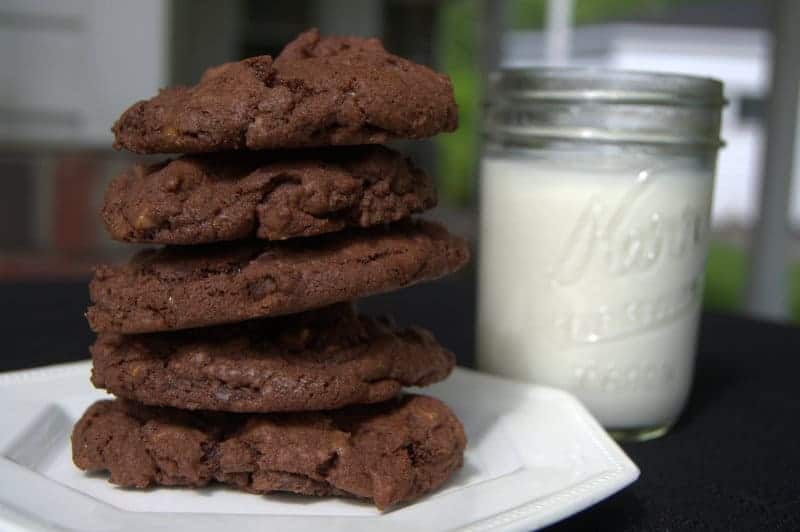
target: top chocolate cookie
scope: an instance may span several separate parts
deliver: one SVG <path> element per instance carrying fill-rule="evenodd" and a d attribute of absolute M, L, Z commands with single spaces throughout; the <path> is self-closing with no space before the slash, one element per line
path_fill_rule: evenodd
<path fill-rule="evenodd" d="M 328 145 L 381 144 L 391 139 L 427 137 L 457 128 L 457 110 L 449 77 L 387 52 L 379 40 L 350 37 L 320 38 L 318 30 L 314 29 L 301 34 L 274 59 L 269 56 L 259 56 L 218 66 L 206 71 L 197 86 L 165 88 L 156 97 L 133 104 L 113 126 L 116 148 L 141 153 L 197 153 L 239 149 L 271 149 Z"/>

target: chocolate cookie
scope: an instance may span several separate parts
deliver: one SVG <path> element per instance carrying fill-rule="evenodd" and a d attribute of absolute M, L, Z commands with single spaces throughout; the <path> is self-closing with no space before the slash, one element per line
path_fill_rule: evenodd
<path fill-rule="evenodd" d="M 388 322 L 358 315 L 350 304 L 344 303 L 327 308 L 289 316 L 257 320 L 202 329 L 138 335 L 101 334 L 91 349 L 93 360 L 92 383 L 116 395 L 151 405 L 236 412 L 264 412 L 330 410 L 353 404 L 381 402 L 399 394 L 403 386 L 424 386 L 447 378 L 455 363 L 454 355 L 438 344 L 430 333 L 417 327 L 396 331 Z"/>
<path fill-rule="evenodd" d="M 280 242 L 248 241 L 189 247 L 169 247 L 139 252 L 127 266 L 98 266 L 89 288 L 92 305 L 86 314 L 92 329 L 97 332 L 138 333 L 197 327 L 298 312 L 401 288 L 422 281 L 434 279 L 456 270 L 465 264 L 468 258 L 467 244 L 435 223 L 409 220 L 395 224 Z"/>
<path fill-rule="evenodd" d="M 310 30 L 300 35 L 273 60 L 270 56 L 260 56 L 218 66 L 206 71 L 197 86 L 167 88 L 150 100 L 138 102 L 124 112 L 114 126 L 115 146 L 139 153 L 194 153 L 241 149 L 264 149 L 353 144 L 381 144 L 391 139 L 428 137 L 444 131 L 453 131 L 457 125 L 457 110 L 449 77 L 387 52 L 379 40 L 350 37 L 320 38 L 318 30 Z"/>
<path fill-rule="evenodd" d="M 114 239 L 132 242 L 168 244 L 199 244 L 253 237 L 276 240 L 338 231 L 348 226 L 366 227 L 400 220 L 435 206 L 436 198 L 433 180 L 400 154 L 383 146 L 359 146 L 323 150 L 220 154 L 210 157 L 186 157 L 156 165 L 139 165 L 115 178 L 107 189 L 102 214 L 107 228 Z"/>
<path fill-rule="evenodd" d="M 413 500 L 438 487 L 462 465 L 466 439 L 462 425 L 446 405 L 431 397 L 409 395 L 374 405 L 350 407 L 337 411 L 288 414 L 228 414 L 184 411 L 167 408 L 149 407 L 123 400 L 99 401 L 92 405 L 77 423 L 72 434 L 73 461 L 79 468 L 89 471 L 109 470 L 111 482 L 120 486 L 142 488 L 154 485 L 201 487 L 216 480 L 253 493 L 288 492 L 320 496 L 337 495 L 371 499 L 380 509 Z"/>

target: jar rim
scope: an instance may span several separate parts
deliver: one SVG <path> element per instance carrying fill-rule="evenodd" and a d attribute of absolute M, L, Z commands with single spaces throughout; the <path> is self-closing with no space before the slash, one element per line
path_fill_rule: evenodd
<path fill-rule="evenodd" d="M 677 74 L 631 70 L 603 69 L 595 67 L 508 67 L 493 72 L 489 75 L 488 90 L 489 97 L 513 100 L 552 102 L 582 102 L 678 105 L 682 106 L 721 107 L 728 103 L 724 97 L 722 82 L 714 78 Z"/>
<path fill-rule="evenodd" d="M 600 142 L 700 145 L 720 148 L 721 109 L 725 102 L 722 82 L 715 79 L 685 75 L 591 68 L 534 67 L 530 68 L 506 68 L 492 73 L 489 79 L 484 119 L 484 132 L 495 139 L 512 143 L 533 142 L 548 139 Z"/>

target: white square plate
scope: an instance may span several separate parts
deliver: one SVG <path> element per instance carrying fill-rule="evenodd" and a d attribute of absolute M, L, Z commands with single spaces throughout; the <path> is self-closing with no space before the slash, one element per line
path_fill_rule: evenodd
<path fill-rule="evenodd" d="M 526 530 L 545 526 L 577 512 L 618 491 L 639 477 L 637 468 L 574 397 L 562 391 L 518 383 L 459 368 L 446 381 L 423 391 L 448 403 L 463 422 L 469 439 L 464 468 L 442 488 L 417 502 L 382 514 L 369 504 L 339 499 L 320 499 L 287 495 L 257 496 L 215 486 L 200 490 L 163 488 L 139 491 L 117 488 L 107 482 L 105 476 L 84 474 L 72 465 L 69 439 L 73 423 L 93 401 L 109 396 L 88 384 L 90 362 L 80 362 L 0 375 L 0 530 L 170 531 L 190 529 L 196 532 L 270 530 L 292 531 L 321 528 L 351 532 L 381 530 Z"/>

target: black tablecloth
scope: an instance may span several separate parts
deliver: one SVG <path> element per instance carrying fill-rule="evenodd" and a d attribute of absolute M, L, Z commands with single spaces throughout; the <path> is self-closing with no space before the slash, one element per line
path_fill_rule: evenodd
<path fill-rule="evenodd" d="M 703 319 L 695 384 L 688 408 L 672 432 L 659 440 L 637 444 L 627 444 L 623 447 L 642 471 L 641 478 L 633 485 L 605 501 L 557 525 L 551 530 L 800 530 L 800 392 L 797 385 L 800 368 L 800 329 L 726 315 L 704 314 Z M 85 358 L 92 338 L 82 315 L 87 303 L 85 283 L 0 284 L 0 326 L 3 332 L 0 371 L 24 368 Z M 457 353 L 460 365 L 472 365 L 474 344 L 474 300 L 473 281 L 469 274 L 365 300 L 360 307 L 367 311 L 393 314 L 399 323 L 417 323 L 435 331 L 441 342 Z"/>

